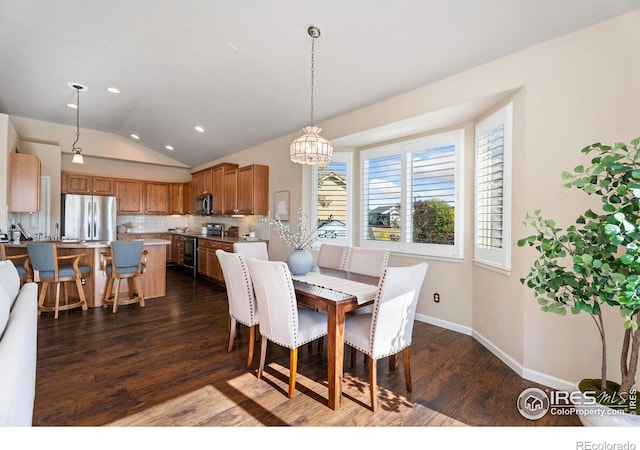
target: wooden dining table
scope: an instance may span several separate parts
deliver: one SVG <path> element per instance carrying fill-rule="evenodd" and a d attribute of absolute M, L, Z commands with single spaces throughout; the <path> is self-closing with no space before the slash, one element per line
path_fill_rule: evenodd
<path fill-rule="evenodd" d="M 327 350 L 328 372 L 328 406 L 335 410 L 340 408 L 342 393 L 342 383 L 344 352 L 344 327 L 346 313 L 373 303 L 373 300 L 359 304 L 356 296 L 293 279 L 293 282 L 298 303 L 326 312 L 328 320 Z M 371 285 L 377 286 L 379 281 L 378 277 L 357 274 L 339 270 L 314 267 L 313 271 L 325 275 Z"/>

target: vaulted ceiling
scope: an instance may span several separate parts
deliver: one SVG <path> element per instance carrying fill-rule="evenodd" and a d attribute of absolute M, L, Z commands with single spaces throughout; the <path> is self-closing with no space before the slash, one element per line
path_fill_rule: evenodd
<path fill-rule="evenodd" d="M 326 120 L 430 83 L 472 67 L 640 7 L 639 0 L 205 0 L 1 0 L 0 5 L 0 113 L 69 125 L 76 124 L 76 111 L 65 105 L 75 102 L 76 94 L 68 83 L 80 83 L 89 89 L 81 94 L 80 127 L 113 133 L 131 139 L 132 133 L 138 135 L 140 144 L 192 167 L 301 129 L 310 121 L 311 39 L 307 33 L 309 24 L 319 27 L 322 34 L 315 44 L 315 123 Z M 109 94 L 107 87 L 118 87 L 120 94 Z M 194 130 L 196 125 L 203 127 L 203 134 Z"/>

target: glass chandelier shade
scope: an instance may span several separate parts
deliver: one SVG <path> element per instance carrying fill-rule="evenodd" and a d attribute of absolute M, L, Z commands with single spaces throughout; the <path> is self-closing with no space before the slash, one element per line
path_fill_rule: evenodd
<path fill-rule="evenodd" d="M 290 160 L 296 163 L 313 165 L 324 164 L 331 163 L 333 147 L 329 141 L 319 135 L 321 129 L 314 126 L 308 126 L 303 129 L 305 134 L 294 140 L 290 147 Z"/>
<path fill-rule="evenodd" d="M 314 48 L 315 39 L 320 36 L 320 30 L 314 26 L 310 26 L 307 33 L 312 37 L 311 60 L 311 125 L 304 128 L 303 130 L 305 134 L 293 141 L 290 146 L 290 158 L 292 162 L 300 164 L 317 165 L 324 165 L 330 163 L 332 160 L 333 147 L 329 141 L 319 135 L 321 129 L 315 126 L 313 121 L 314 103 Z"/>

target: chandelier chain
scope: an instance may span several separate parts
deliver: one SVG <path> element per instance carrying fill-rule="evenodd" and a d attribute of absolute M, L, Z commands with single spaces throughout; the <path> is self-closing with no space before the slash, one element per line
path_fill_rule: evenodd
<path fill-rule="evenodd" d="M 77 142 L 78 143 L 80 135 L 79 126 L 79 114 L 80 108 L 79 104 L 80 94 L 80 89 L 76 87 L 77 96 L 76 109 L 76 123 L 77 127 L 76 134 L 76 139 L 73 144 L 72 149 L 73 150 L 80 150 L 82 149 L 76 147 Z"/>
<path fill-rule="evenodd" d="M 310 118 L 311 126 L 314 126 L 314 65 L 315 45 L 315 41 L 316 37 L 312 35 L 311 50 L 311 93 Z"/>

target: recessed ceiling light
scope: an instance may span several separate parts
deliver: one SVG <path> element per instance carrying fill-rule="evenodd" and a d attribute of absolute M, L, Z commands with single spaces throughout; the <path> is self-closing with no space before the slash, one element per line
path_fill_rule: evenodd
<path fill-rule="evenodd" d="M 195 126 L 195 130 L 201 133 L 205 132 L 203 127 L 198 125 L 199 126 Z"/>
<path fill-rule="evenodd" d="M 234 51 L 237 51 L 238 49 L 238 47 L 231 42 L 229 40 L 227 43 L 226 41 L 226 46 Z"/>
<path fill-rule="evenodd" d="M 131 137 L 136 140 L 138 140 L 141 138 L 136 134 L 131 134 Z"/>
<path fill-rule="evenodd" d="M 74 103 L 68 103 L 66 106 L 73 109 L 77 109 L 77 105 Z"/>
<path fill-rule="evenodd" d="M 170 145 L 166 145 L 165 148 L 170 151 L 173 151 L 174 149 L 174 147 Z"/>
<path fill-rule="evenodd" d="M 119 94 L 121 92 L 118 88 L 114 87 L 108 87 L 106 90 L 111 93 L 115 94 Z"/>

